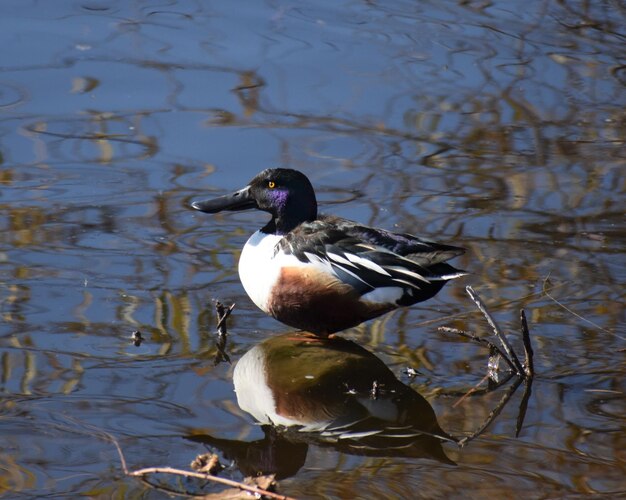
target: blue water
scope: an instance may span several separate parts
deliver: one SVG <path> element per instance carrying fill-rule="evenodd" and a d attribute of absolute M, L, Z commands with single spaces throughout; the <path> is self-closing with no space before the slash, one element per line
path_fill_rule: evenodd
<path fill-rule="evenodd" d="M 455 467 L 424 459 L 358 457 L 312 444 L 298 473 L 280 481 L 280 491 L 295 497 L 478 497 L 492 495 L 570 496 L 595 493 L 624 494 L 625 246 L 623 10 L 616 2 L 402 2 L 161 2 L 4 0 L 0 6 L 0 370 L 3 490 L 9 496 L 166 496 L 123 474 L 112 438 L 119 442 L 130 468 L 161 465 L 184 467 L 206 447 L 185 438 L 191 429 L 227 439 L 260 440 L 261 430 L 236 405 L 230 364 L 216 363 L 214 300 L 237 304 L 229 323 L 228 355 L 234 362 L 259 341 L 287 329 L 259 311 L 245 295 L 235 269 L 245 238 L 268 219 L 259 212 L 210 216 L 189 210 L 189 201 L 238 189 L 264 167 L 283 165 L 304 171 L 316 187 L 322 210 L 389 229 L 414 233 L 468 248 L 454 264 L 472 273 L 428 301 L 344 333 L 383 359 L 399 378 L 407 365 L 422 373 L 409 383 L 432 404 L 443 430 L 462 437 L 479 427 L 507 388 L 454 403 L 485 376 L 487 352 L 472 343 L 436 332 L 441 324 L 489 335 L 491 331 L 463 290 L 472 284 L 519 350 L 519 308 L 526 309 L 533 337 L 537 372 L 523 430 L 514 438 L 521 389 L 485 433 L 463 448 L 444 446 Z M 130 341 L 135 329 L 147 339 L 140 347 Z M 224 474 L 243 479 L 233 466 Z"/>

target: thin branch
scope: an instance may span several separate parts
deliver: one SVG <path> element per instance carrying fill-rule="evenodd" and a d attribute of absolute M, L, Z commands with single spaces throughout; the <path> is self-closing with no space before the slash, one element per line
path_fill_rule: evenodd
<path fill-rule="evenodd" d="M 473 397 L 481 396 L 492 393 L 504 386 L 513 378 L 519 376 L 514 372 L 508 372 L 505 378 L 487 387 L 481 388 L 477 388 L 480 383 L 474 387 L 475 390 L 469 393 L 467 390 L 462 391 L 453 389 L 447 390 L 441 390 L 438 394 L 444 397 L 452 398 Z"/>
<path fill-rule="evenodd" d="M 534 375 L 533 351 L 530 338 L 530 334 L 526 317 L 525 312 L 522 308 L 520 311 L 520 320 L 522 332 L 522 336 L 525 355 L 524 367 L 524 371 L 527 377 L 533 377 Z"/>
<path fill-rule="evenodd" d="M 545 287 L 549 280 L 550 274 L 548 274 L 544 280 L 542 286 L 542 293 L 562 308 L 577 318 L 593 326 L 593 327 L 610 335 L 612 335 L 626 342 L 626 338 L 616 333 L 606 329 L 597 324 L 592 321 L 585 318 L 569 308 L 555 298 L 551 294 L 550 296 L 549 290 L 555 289 L 553 287 L 549 289 Z"/>
<path fill-rule="evenodd" d="M 497 352 L 507 363 L 510 367 L 512 371 L 517 372 L 517 369 L 507 355 L 503 353 L 501 349 L 496 345 L 487 339 L 478 336 L 472 332 L 461 330 L 454 328 L 442 326 L 444 327 L 438 327 L 438 331 L 446 333 L 453 333 L 472 340 L 476 342 L 487 346 Z"/>
<path fill-rule="evenodd" d="M 217 301 L 216 304 L 217 319 L 218 317 L 217 327 L 218 339 L 216 345 L 218 351 L 214 361 L 214 365 L 218 365 L 220 362 L 225 361 L 231 364 L 230 358 L 226 352 L 226 345 L 228 334 L 226 326 L 226 319 L 229 317 L 235 306 L 234 302 L 227 309 L 221 302 Z"/>
<path fill-rule="evenodd" d="M 488 340 L 478 336 L 473 333 L 448 327 L 440 327 L 438 331 L 453 333 L 460 335 L 481 344 L 489 346 L 490 350 L 490 368 L 493 355 L 504 359 L 508 363 L 512 370 L 506 380 L 501 383 L 496 382 L 496 388 L 504 384 L 513 377 L 518 377 L 478 429 L 466 437 L 459 440 L 458 445 L 462 447 L 483 433 L 499 414 L 523 381 L 526 385 L 520 404 L 516 424 L 516 438 L 520 434 L 528 408 L 528 404 L 532 391 L 532 382 L 534 374 L 533 353 L 528 325 L 524 310 L 520 310 L 520 319 L 525 355 L 524 366 L 521 365 L 518 358 L 478 295 L 469 285 L 466 289 L 468 294 L 482 313 L 498 338 L 507 354 L 503 352 L 495 345 Z M 456 407 L 468 397 L 476 395 L 480 392 L 490 392 L 495 388 L 489 387 L 484 391 L 477 389 L 486 380 L 493 379 L 490 371 L 482 380 L 463 395 L 454 405 Z"/>
<path fill-rule="evenodd" d="M 275 493 L 259 487 L 251 486 L 231 480 L 209 474 L 199 473 L 166 467 L 154 467 L 146 468 L 135 471 L 129 471 L 125 457 L 121 447 L 117 439 L 111 434 L 92 425 L 83 423 L 63 413 L 62 418 L 75 424 L 71 427 L 74 432 L 83 432 L 77 429 L 78 424 L 90 430 L 89 436 L 96 436 L 114 444 L 120 460 L 123 473 L 127 476 L 136 477 L 153 488 L 168 492 L 169 494 L 188 497 L 191 496 L 206 496 L 187 492 L 183 493 L 150 483 L 145 476 L 152 473 L 168 473 L 178 475 L 185 477 L 193 477 L 206 480 L 211 481 L 254 493 L 260 497 L 265 496 L 281 500 L 296 500 L 291 497 Z"/>
<path fill-rule="evenodd" d="M 121 448 L 116 438 L 108 433 L 102 431 L 105 436 L 113 443 L 117 450 L 120 460 L 122 468 L 123 471 L 125 475 L 129 475 L 129 472 L 125 458 Z"/>
<path fill-rule="evenodd" d="M 525 372 L 519 360 L 505 336 L 502 333 L 491 315 L 487 310 L 486 307 L 480 298 L 477 292 L 475 292 L 471 286 L 466 286 L 466 291 L 478 308 L 483 314 L 496 336 L 500 341 L 504 350 L 507 354 L 515 366 L 515 370 L 519 375 L 523 375 Z"/>
<path fill-rule="evenodd" d="M 268 491 L 255 486 L 251 486 L 221 477 L 209 474 L 193 472 L 169 467 L 149 467 L 128 473 L 129 476 L 138 477 L 143 479 L 145 475 L 160 473 L 177 475 L 188 478 L 193 477 L 193 478 L 202 479 L 215 482 L 229 486 L 252 492 L 258 495 L 265 496 L 281 500 L 295 500 L 293 498 Z"/>
<path fill-rule="evenodd" d="M 460 312 L 417 322 L 411 324 L 412 327 L 427 326 L 431 324 L 444 322 L 465 317 L 471 314 L 470 312 Z M 531 300 L 533 297 L 537 299 L 546 293 L 544 291 L 537 291 L 522 296 L 516 299 L 507 300 L 500 302 L 497 306 L 498 310 L 514 303 L 522 302 Z M 567 281 L 556 285 L 551 285 L 547 291 L 551 291 L 559 289 L 567 285 Z"/>
<path fill-rule="evenodd" d="M 218 316 L 217 330 L 220 335 L 226 335 L 227 333 L 225 322 L 230 315 L 235 306 L 235 303 L 231 304 L 228 308 L 225 308 L 223 304 L 218 301 L 216 305 Z"/>

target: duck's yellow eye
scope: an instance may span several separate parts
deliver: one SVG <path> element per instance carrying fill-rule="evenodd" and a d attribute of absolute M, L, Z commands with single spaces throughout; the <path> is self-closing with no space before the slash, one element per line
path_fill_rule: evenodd
<path fill-rule="evenodd" d="M 273 189 L 275 186 L 275 182 L 273 181 L 269 181 L 268 183 L 268 187 L 271 189 Z"/>

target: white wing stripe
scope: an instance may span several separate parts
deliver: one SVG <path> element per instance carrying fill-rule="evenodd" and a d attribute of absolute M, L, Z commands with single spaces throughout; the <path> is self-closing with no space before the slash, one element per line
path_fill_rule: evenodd
<path fill-rule="evenodd" d="M 395 278 L 391 280 L 394 281 L 392 282 L 403 284 L 408 286 L 419 290 L 420 288 L 418 284 L 397 278 Z"/>
<path fill-rule="evenodd" d="M 304 252 L 304 254 L 309 261 L 310 262 L 314 264 L 317 263 L 325 265 L 328 265 L 328 261 L 315 254 L 308 252 Z"/>
<path fill-rule="evenodd" d="M 334 266 L 341 269 L 344 272 L 350 275 L 356 279 L 360 281 L 369 287 L 373 287 L 372 285 L 368 283 L 362 278 L 355 273 L 345 267 L 335 264 Z M 337 275 L 336 272 L 333 274 Z"/>
<path fill-rule="evenodd" d="M 334 253 L 328 252 L 327 255 L 330 259 L 340 264 L 348 265 L 356 269 L 356 265 L 352 263 L 348 260 L 341 256 Z"/>
<path fill-rule="evenodd" d="M 441 280 L 445 281 L 455 279 L 460 277 L 465 276 L 469 273 L 466 272 L 460 271 L 457 273 L 455 273 L 443 275 L 436 278 L 431 278 L 436 281 L 441 281 Z"/>
<path fill-rule="evenodd" d="M 352 262 L 360 265 L 374 271 L 378 273 L 386 276 L 391 277 L 391 276 L 384 268 L 377 264 L 369 260 L 350 253 L 345 253 L 346 257 Z"/>
<path fill-rule="evenodd" d="M 424 282 L 429 283 L 430 281 L 426 278 L 416 272 L 410 271 L 402 267 L 398 266 L 387 266 L 387 269 L 407 275 Z"/>

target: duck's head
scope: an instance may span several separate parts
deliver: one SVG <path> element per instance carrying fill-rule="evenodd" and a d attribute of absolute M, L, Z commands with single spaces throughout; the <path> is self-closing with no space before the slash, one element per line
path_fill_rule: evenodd
<path fill-rule="evenodd" d="M 285 234 L 303 222 L 315 220 L 317 216 L 317 203 L 313 188 L 308 178 L 300 172 L 292 169 L 275 168 L 264 170 L 252 179 L 247 186 L 231 194 L 208 200 L 192 202 L 191 206 L 195 209 L 208 213 L 217 213 L 223 211 L 236 211 L 252 209 L 258 209 L 268 212 L 273 216 L 270 222 L 263 231 Z"/>

